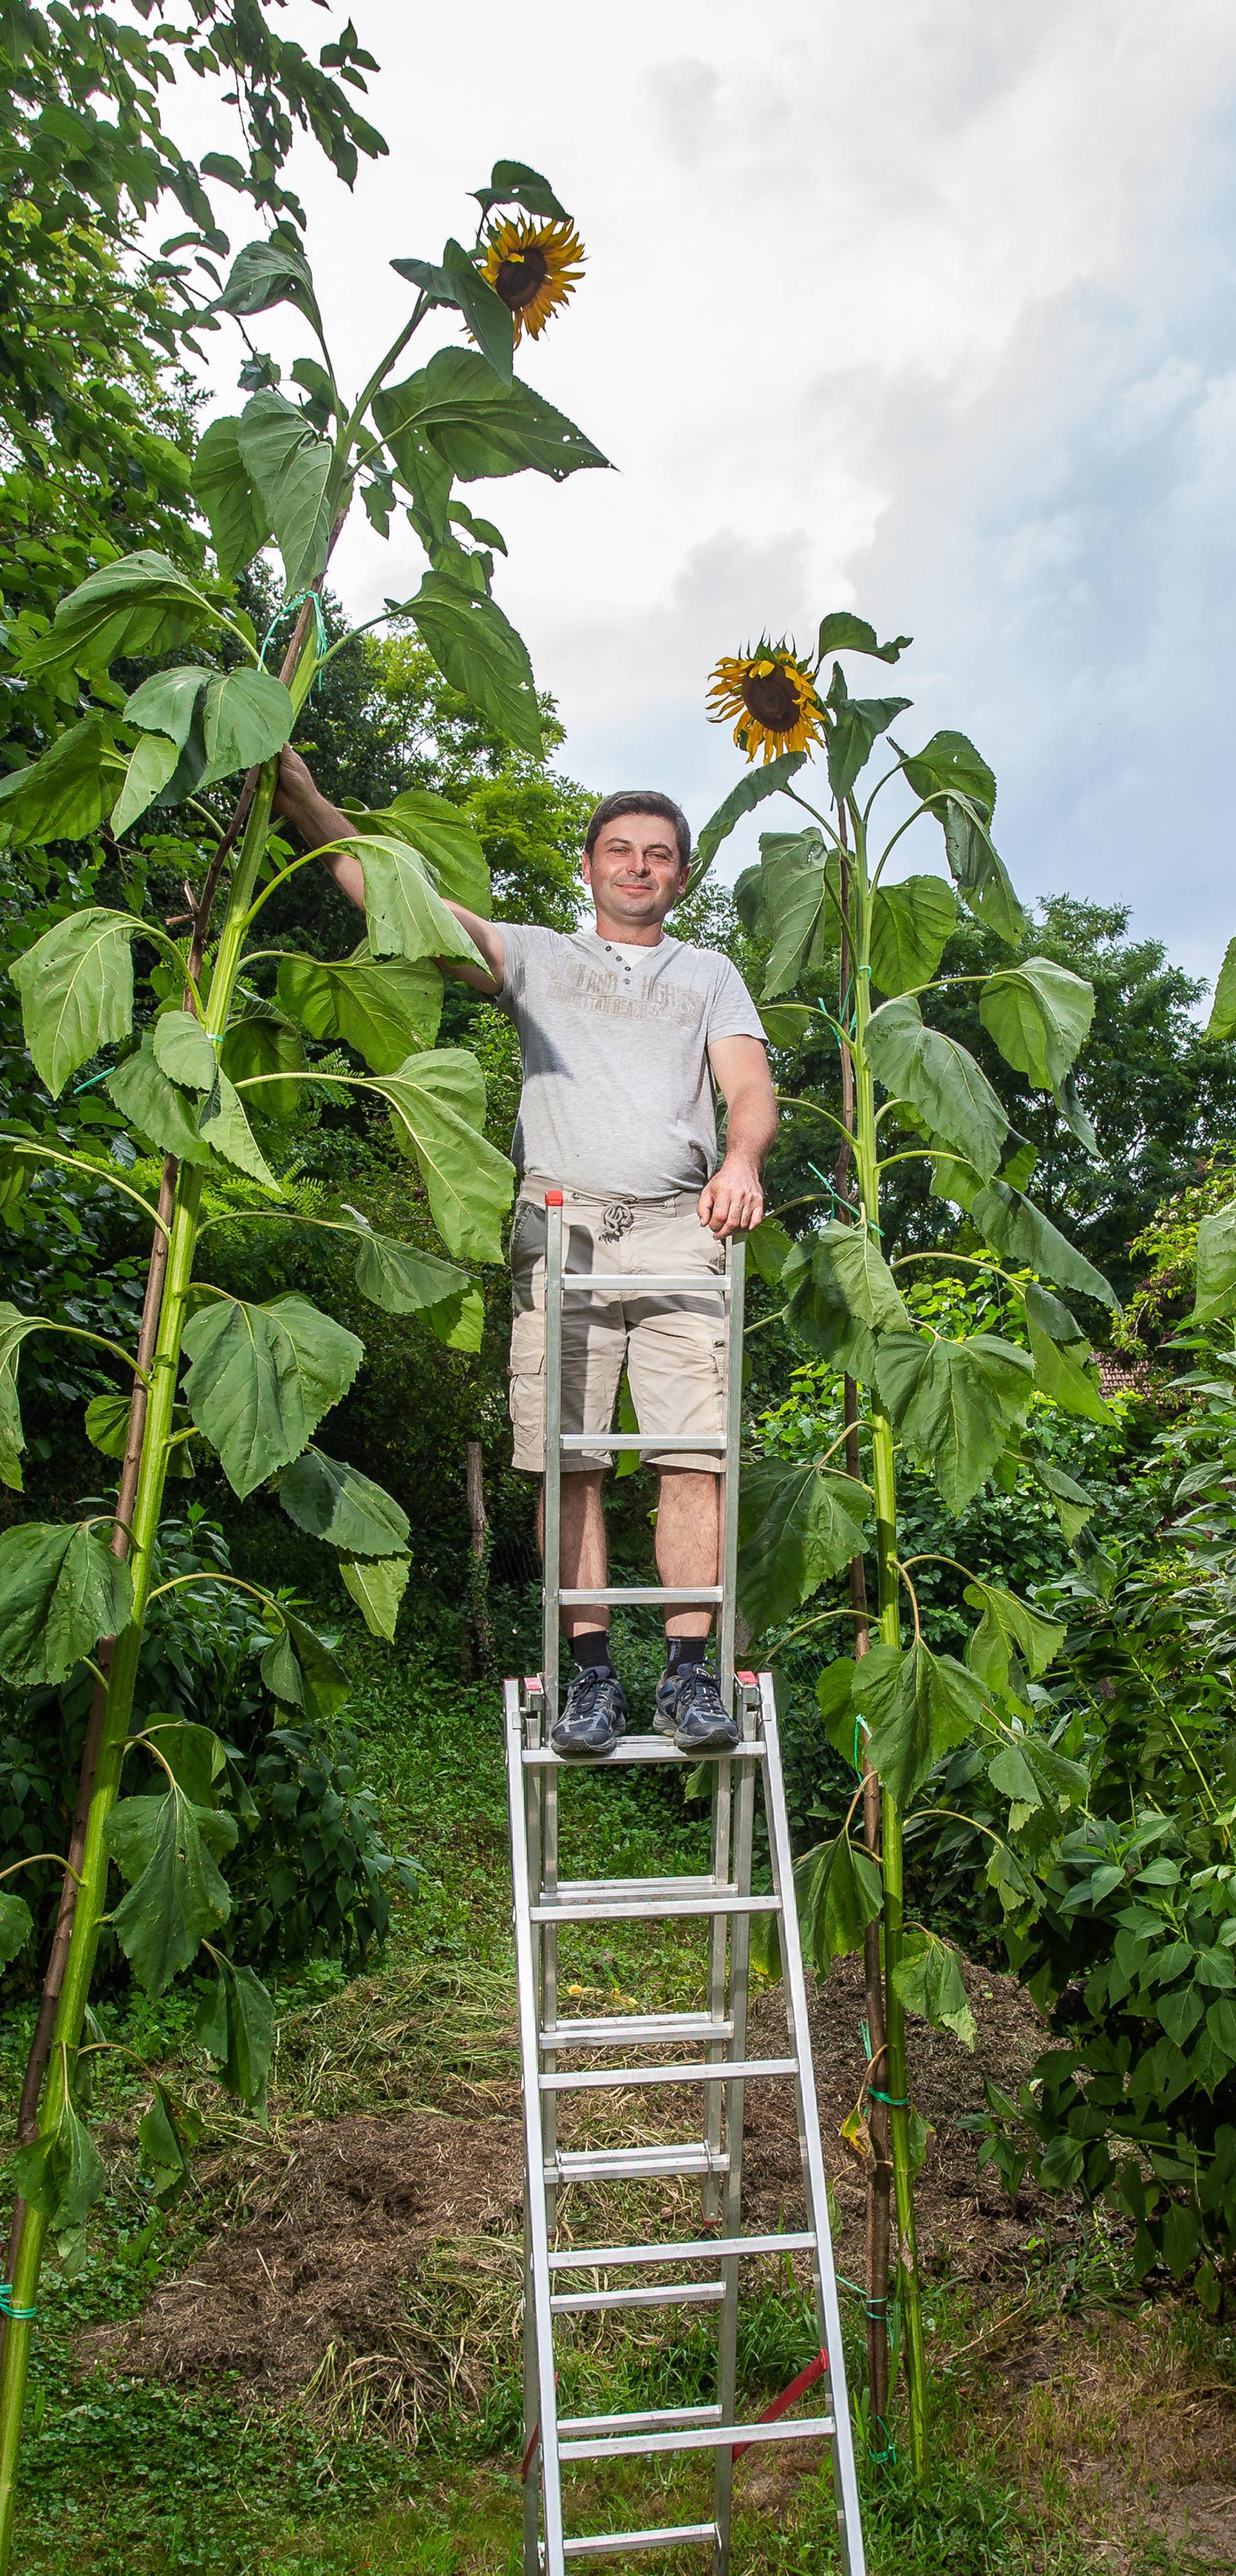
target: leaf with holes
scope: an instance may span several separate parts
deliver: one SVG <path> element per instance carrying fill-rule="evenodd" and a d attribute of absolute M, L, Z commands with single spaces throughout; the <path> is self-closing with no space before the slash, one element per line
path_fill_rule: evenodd
<path fill-rule="evenodd" d="M 740 1488 L 738 1593 L 743 1615 L 757 1633 L 793 1614 L 825 1578 L 840 1571 L 862 1548 L 871 1506 L 865 1487 L 846 1474 L 798 1460 L 762 1459 L 744 1467 Z"/>
<path fill-rule="evenodd" d="M 584 434 L 520 378 L 505 385 L 481 355 L 459 347 L 445 347 L 406 382 L 375 395 L 372 416 L 401 474 L 416 491 L 419 466 L 415 442 L 426 438 L 445 466 L 462 481 L 503 476 L 532 468 L 559 481 L 576 470 L 607 467 L 608 461 Z"/>
<path fill-rule="evenodd" d="M 194 1959 L 202 1941 L 226 1921 L 231 1911 L 231 1896 L 214 1857 L 232 1850 L 239 1832 L 234 1818 L 222 1810 L 195 1806 L 174 1782 L 163 1797 L 125 1797 L 110 1813 L 105 1829 L 106 1846 L 129 1884 L 129 1892 L 111 1914 L 111 1923 L 140 1984 L 151 1994 L 160 1994 Z"/>
<path fill-rule="evenodd" d="M 188 1317 L 182 1343 L 189 1362 L 184 1391 L 193 1421 L 218 1454 L 233 1489 L 241 1499 L 302 1452 L 324 1414 L 349 1390 L 364 1351 L 358 1338 L 295 1292 L 260 1305 L 228 1296 L 217 1298 Z"/>

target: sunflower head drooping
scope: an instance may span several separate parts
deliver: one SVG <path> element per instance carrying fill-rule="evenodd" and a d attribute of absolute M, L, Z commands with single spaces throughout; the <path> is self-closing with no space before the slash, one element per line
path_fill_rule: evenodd
<path fill-rule="evenodd" d="M 555 310 L 569 299 L 583 272 L 584 248 L 569 219 L 549 220 L 510 216 L 493 226 L 485 236 L 482 272 L 513 315 L 516 344 L 525 333 L 536 339 Z"/>
<path fill-rule="evenodd" d="M 783 642 L 775 646 L 765 643 L 739 657 L 722 657 L 711 676 L 709 721 L 721 723 L 735 718 L 734 743 L 753 761 L 762 746 L 765 765 L 778 754 L 807 749 L 811 743 L 824 738 L 824 721 L 812 674 L 799 662 L 790 646 Z"/>

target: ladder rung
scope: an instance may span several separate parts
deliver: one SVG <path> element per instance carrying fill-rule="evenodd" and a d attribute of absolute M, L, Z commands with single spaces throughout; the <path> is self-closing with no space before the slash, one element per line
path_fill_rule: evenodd
<path fill-rule="evenodd" d="M 703 1897 L 681 1897 L 669 1899 L 621 1900 L 589 1904 L 582 1902 L 542 1902 L 529 1908 L 533 1923 L 605 1922 L 767 1914 L 780 1913 L 781 1900 L 771 1893 L 748 1896 L 734 1894 Z"/>
<path fill-rule="evenodd" d="M 522 1764 L 532 1767 L 558 1767 L 578 1770 L 590 1765 L 611 1767 L 632 1764 L 680 1763 L 693 1765 L 699 1760 L 764 1759 L 764 1746 L 761 1740 L 745 1740 L 723 1752 L 701 1754 L 680 1752 L 674 1740 L 660 1735 L 634 1735 L 621 1739 L 610 1753 L 593 1755 L 560 1755 L 549 1745 L 523 1749 Z"/>
<path fill-rule="evenodd" d="M 736 1893 L 733 1883 L 704 1873 L 681 1875 L 602 1878 L 581 1880 L 559 1879 L 553 1894 L 565 1901 L 593 1898 L 606 1901 L 653 1896 L 662 1897 Z"/>
<path fill-rule="evenodd" d="M 546 2183 L 557 2187 L 573 2181 L 588 2182 L 613 2179 L 653 2179 L 692 2175 L 719 2175 L 729 2172 L 729 2153 L 711 2150 L 706 2141 L 610 2150 L 559 2151 L 555 2158 L 546 2162 L 544 2176 Z"/>
<path fill-rule="evenodd" d="M 557 1595 L 561 1606 L 619 1604 L 649 1606 L 662 1604 L 701 1605 L 719 1605 L 723 1598 L 722 1587 L 607 1586 L 596 1588 L 562 1588 Z M 666 1440 L 661 1446 L 673 1445 Z"/>
<path fill-rule="evenodd" d="M 626 1296 L 675 1293 L 725 1296 L 729 1293 L 730 1282 L 726 1274 L 619 1274 L 564 1272 L 561 1283 L 563 1292 L 608 1293 Z"/>
<path fill-rule="evenodd" d="M 667 2306 L 684 2304 L 718 2304 L 726 2297 L 726 2285 L 721 2282 L 686 2282 L 618 2290 L 551 2294 L 550 2305 L 552 2313 L 578 2313 L 643 2306 Z"/>
<path fill-rule="evenodd" d="M 669 2548 L 683 2543 L 698 2542 L 719 2546 L 719 2533 L 714 2522 L 582 2536 L 563 2540 L 563 2557 L 568 2560 L 642 2549 Z"/>
<path fill-rule="evenodd" d="M 706 2013 L 681 2012 L 638 2016 L 604 2015 L 591 2019 L 566 2019 L 540 2031 L 541 2050 L 558 2053 L 568 2049 L 666 2043 L 695 2040 L 720 2042 L 733 2036 L 733 2020 L 715 2019 Z"/>
<path fill-rule="evenodd" d="M 722 2416 L 721 2405 L 714 2403 L 634 2412 L 559 2419 L 558 2430 L 560 2437 L 580 2438 L 603 2434 L 719 2424 Z"/>
<path fill-rule="evenodd" d="M 723 1454 L 728 1446 L 724 1437 L 661 1433 L 655 1434 L 606 1433 L 560 1434 L 560 1447 L 564 1452 L 577 1453 L 601 1450 L 632 1452 L 672 1449 L 676 1451 L 703 1452 Z"/>
<path fill-rule="evenodd" d="M 583 2069 L 539 2075 L 541 2092 L 556 2092 L 579 2089 L 614 2089 L 662 2084 L 730 2082 L 769 2077 L 792 2076 L 797 2073 L 797 2061 L 791 2057 L 712 2064 L 693 2062 L 685 2064 L 624 2069 L 613 2068 Z"/>
<path fill-rule="evenodd" d="M 778 2422 L 731 2425 L 641 2435 L 587 2437 L 561 2445 L 559 2455 L 563 2463 L 578 2460 L 726 2448 L 783 2440 L 800 2440 L 832 2437 L 836 2427 L 831 2415 L 797 2420 L 782 2418 Z"/>
<path fill-rule="evenodd" d="M 578 2270 L 601 2270 L 626 2266 L 781 2254 L 814 2249 L 817 2240 L 814 2231 L 780 2231 L 767 2233 L 629 2246 L 615 2246 L 550 2250 L 548 2257 L 549 2271 Z"/>

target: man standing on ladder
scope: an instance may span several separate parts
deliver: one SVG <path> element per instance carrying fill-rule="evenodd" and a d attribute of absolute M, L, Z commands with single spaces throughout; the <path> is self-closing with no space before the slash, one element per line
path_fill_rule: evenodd
<path fill-rule="evenodd" d="M 641 1433 L 724 1439 L 723 1321 L 707 1284 L 723 1267 L 725 1238 L 757 1226 L 764 1210 L 759 1170 L 777 1129 L 777 1110 L 759 1013 L 731 960 L 668 936 L 663 925 L 687 886 L 691 831 L 678 805 L 658 791 L 621 791 L 602 800 L 587 825 L 582 869 L 596 921 L 566 936 L 538 926 L 491 922 L 450 904 L 485 964 L 438 961 L 498 1005 L 515 1023 L 524 1075 L 512 1155 L 522 1176 L 509 1247 L 513 1280 L 511 1395 L 515 1469 L 543 1476 L 545 1459 L 545 1188 L 563 1191 L 566 1271 L 700 1274 L 701 1298 L 572 1297 L 563 1315 L 562 1428 L 579 1434 L 609 1431 L 624 1361 Z M 720 1452 L 713 1466 L 668 1444 L 649 1458 L 659 1473 L 656 1566 L 666 1589 L 699 1589 L 718 1582 Z M 655 1726 L 687 1752 L 721 1752 L 739 1739 L 706 1656 L 712 1612 L 704 1605 L 666 1611 L 666 1665 L 656 1690 Z M 627 1702 L 610 1657 L 607 1607 L 563 1609 L 575 1671 L 551 1740 L 558 1752 L 594 1756 L 610 1751 L 625 1731 Z M 560 1576 L 563 1589 L 603 1589 L 608 1582 L 602 1487 L 607 1455 L 574 1450 L 563 1457 Z M 278 807 L 312 847 L 352 835 L 355 825 L 319 794 L 303 759 L 282 753 Z M 344 893 L 364 909 L 362 868 L 344 852 L 328 851 L 321 861 Z M 726 1153 L 717 1165 L 717 1091 L 727 1103 Z"/>

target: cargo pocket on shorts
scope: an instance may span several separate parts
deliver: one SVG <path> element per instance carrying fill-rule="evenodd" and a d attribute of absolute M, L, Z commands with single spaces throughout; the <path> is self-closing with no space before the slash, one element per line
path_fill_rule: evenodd
<path fill-rule="evenodd" d="M 515 1435 L 514 1448 L 517 1462 L 521 1452 L 543 1451 L 544 1428 L 545 1329 L 543 1308 L 516 1314 L 512 1321 L 509 1390 L 509 1409 Z"/>

